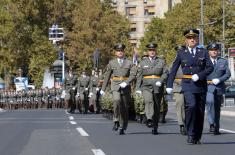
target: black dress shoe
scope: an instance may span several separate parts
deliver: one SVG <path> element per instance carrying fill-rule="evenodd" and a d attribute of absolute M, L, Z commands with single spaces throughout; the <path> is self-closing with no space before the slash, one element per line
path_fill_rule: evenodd
<path fill-rule="evenodd" d="M 164 124 L 165 122 L 166 124 L 165 116 L 162 116 L 161 121 L 160 119 L 160 123 Z"/>
<path fill-rule="evenodd" d="M 68 113 L 73 114 L 76 112 L 72 110 L 71 110 L 69 111 L 68 112 Z"/>
<path fill-rule="evenodd" d="M 158 131 L 157 128 L 153 128 L 152 131 L 153 136 L 154 135 L 158 135 Z"/>
<path fill-rule="evenodd" d="M 220 135 L 221 133 L 220 134 L 219 130 L 215 130 L 214 133 L 214 135 Z"/>
<path fill-rule="evenodd" d="M 191 145 L 195 144 L 196 142 L 193 136 L 188 136 L 187 143 Z"/>
<path fill-rule="evenodd" d="M 125 135 L 124 129 L 120 128 L 119 131 L 119 135 Z"/>
<path fill-rule="evenodd" d="M 210 126 L 210 128 L 209 132 L 215 132 L 215 127 L 212 123 Z"/>
<path fill-rule="evenodd" d="M 150 128 L 154 126 L 153 125 L 152 120 L 148 119 L 146 123 L 146 126 Z"/>
<path fill-rule="evenodd" d="M 186 135 L 186 131 L 184 125 L 181 125 L 180 128 L 180 132 L 182 135 Z"/>
<path fill-rule="evenodd" d="M 201 144 L 200 140 L 195 140 L 194 144 L 196 144 L 200 145 Z"/>
<path fill-rule="evenodd" d="M 120 125 L 118 121 L 116 121 L 115 123 L 114 121 L 113 131 L 117 131 Z"/>

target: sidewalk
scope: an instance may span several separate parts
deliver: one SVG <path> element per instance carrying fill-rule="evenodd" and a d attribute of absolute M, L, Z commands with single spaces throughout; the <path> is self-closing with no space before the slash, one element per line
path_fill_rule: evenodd
<path fill-rule="evenodd" d="M 224 106 L 226 107 L 221 107 L 221 114 L 222 116 L 226 116 L 235 117 L 235 106 Z"/>

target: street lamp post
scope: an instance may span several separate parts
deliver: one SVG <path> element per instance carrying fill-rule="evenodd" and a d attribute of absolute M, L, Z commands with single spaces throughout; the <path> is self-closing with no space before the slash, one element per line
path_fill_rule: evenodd
<path fill-rule="evenodd" d="M 63 28 L 59 28 L 57 24 L 53 24 L 51 28 L 49 28 L 49 40 L 51 40 L 55 46 L 56 47 L 58 48 L 57 42 L 58 43 L 60 44 L 59 47 L 59 51 L 63 52 L 62 53 L 62 83 L 64 82 L 65 76 L 65 57 L 63 47 L 61 47 L 62 45 L 63 40 L 64 42 L 64 30 Z"/>
<path fill-rule="evenodd" d="M 224 0 L 222 0 L 222 4 L 223 14 L 222 16 L 223 20 L 222 33 L 222 44 L 223 42 L 222 47 L 222 56 L 226 55 L 225 54 L 225 44 L 224 46 L 225 40 L 225 7 Z"/>
<path fill-rule="evenodd" d="M 204 10 L 204 2 L 205 1 L 201 0 L 201 17 L 200 32 L 200 45 L 204 45 L 204 12 L 203 14 Z"/>

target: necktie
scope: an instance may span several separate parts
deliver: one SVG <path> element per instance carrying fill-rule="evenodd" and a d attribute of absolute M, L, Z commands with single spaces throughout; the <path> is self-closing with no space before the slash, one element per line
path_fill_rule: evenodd
<path fill-rule="evenodd" d="M 191 49 L 191 53 L 194 58 L 195 55 L 193 49 Z"/>
<path fill-rule="evenodd" d="M 213 65 L 216 66 L 216 60 L 213 60 Z"/>

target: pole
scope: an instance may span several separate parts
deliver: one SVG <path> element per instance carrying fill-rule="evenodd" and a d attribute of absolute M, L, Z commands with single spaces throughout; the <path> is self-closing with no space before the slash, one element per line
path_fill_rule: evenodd
<path fill-rule="evenodd" d="M 200 34 L 201 38 L 200 36 L 201 40 L 200 38 L 200 44 L 203 45 L 204 45 L 204 13 L 203 15 L 204 9 L 204 2 L 205 1 L 201 0 L 201 29 Z"/>
<path fill-rule="evenodd" d="M 62 60 L 62 83 L 64 83 L 65 75 L 65 60 L 64 51 L 63 49 Z"/>
<path fill-rule="evenodd" d="M 222 16 L 223 20 L 222 31 L 222 44 L 223 42 L 222 47 L 222 56 L 224 56 L 225 52 L 225 44 L 224 46 L 225 42 L 225 7 L 224 0 L 222 0 L 222 4 L 223 14 L 223 18 Z"/>

